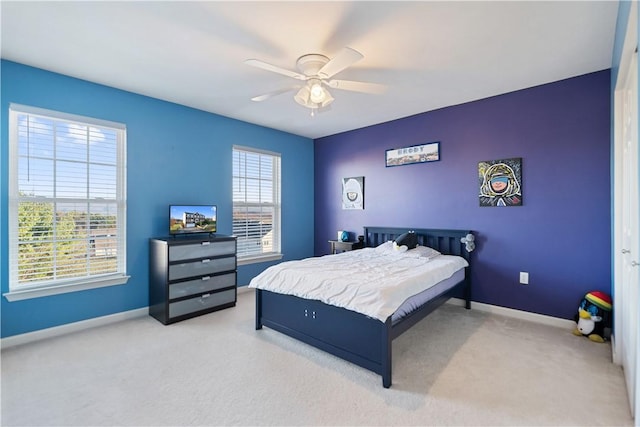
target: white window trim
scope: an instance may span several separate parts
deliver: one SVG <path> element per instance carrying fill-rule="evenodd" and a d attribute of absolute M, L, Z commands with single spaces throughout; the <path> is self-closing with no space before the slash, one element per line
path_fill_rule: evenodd
<path fill-rule="evenodd" d="M 17 239 L 18 228 L 17 219 L 17 206 L 18 194 L 17 187 L 18 154 L 18 133 L 17 126 L 13 126 L 18 113 L 53 117 L 59 120 L 84 123 L 102 127 L 106 127 L 123 130 L 122 140 L 118 147 L 118 178 L 121 183 L 121 196 L 124 201 L 123 215 L 118 215 L 118 229 L 122 231 L 124 238 L 121 249 L 122 257 L 118 259 L 122 264 L 121 272 L 96 276 L 87 278 L 76 278 L 54 282 L 45 285 L 23 286 L 18 289 L 11 289 L 11 284 L 14 279 L 9 271 L 9 291 L 2 295 L 10 302 L 99 288 L 126 284 L 130 276 L 125 274 L 126 270 L 126 176 L 126 126 L 119 123 L 18 104 L 10 103 L 9 108 L 9 234 L 9 265 L 16 265 L 18 261 L 18 253 L 11 246 Z"/>
<path fill-rule="evenodd" d="M 40 297 L 49 296 L 98 288 L 126 284 L 130 276 L 117 274 L 86 280 L 81 283 L 66 283 L 44 287 L 36 287 L 29 289 L 26 288 L 15 291 L 11 291 L 2 295 L 10 302 Z"/>
<path fill-rule="evenodd" d="M 281 166 L 282 162 L 282 155 L 276 152 L 239 145 L 233 145 L 231 150 L 237 150 L 246 151 L 259 154 L 263 154 L 277 157 L 278 161 L 278 184 L 274 194 L 275 198 L 278 202 L 274 204 L 275 208 L 274 213 L 274 224 L 277 224 L 277 228 L 279 232 L 279 248 L 278 252 L 274 252 L 256 255 L 251 255 L 237 256 L 237 265 L 248 265 L 258 263 L 280 260 L 283 258 L 282 247 L 282 226 L 281 219 L 282 203 L 281 198 L 282 176 Z M 232 206 L 234 203 L 232 199 Z M 274 175 L 276 172 L 274 169 Z"/>

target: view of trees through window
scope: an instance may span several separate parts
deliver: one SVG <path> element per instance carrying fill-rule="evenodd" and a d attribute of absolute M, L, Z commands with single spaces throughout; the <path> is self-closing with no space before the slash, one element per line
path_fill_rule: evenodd
<path fill-rule="evenodd" d="M 116 215 L 88 214 L 82 211 L 54 212 L 54 204 L 42 202 L 20 202 L 19 207 L 19 246 L 18 250 L 19 264 L 19 281 L 23 283 L 51 279 L 59 279 L 117 272 Z"/>
<path fill-rule="evenodd" d="M 23 107 L 26 111 L 11 107 L 10 112 L 10 150 L 13 180 L 10 213 L 12 227 L 10 242 L 11 259 L 10 288 L 52 286 L 62 283 L 124 272 L 124 168 L 124 128 L 117 124 L 105 124 L 94 119 Z"/>

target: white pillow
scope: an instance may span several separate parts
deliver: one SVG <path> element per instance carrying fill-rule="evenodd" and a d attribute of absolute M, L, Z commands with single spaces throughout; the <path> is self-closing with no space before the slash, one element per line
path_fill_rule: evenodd
<path fill-rule="evenodd" d="M 427 258 L 431 258 L 442 254 L 438 251 L 432 248 L 425 246 L 417 246 L 413 249 L 411 249 L 406 252 L 409 254 L 416 254 L 420 256 L 421 257 Z"/>

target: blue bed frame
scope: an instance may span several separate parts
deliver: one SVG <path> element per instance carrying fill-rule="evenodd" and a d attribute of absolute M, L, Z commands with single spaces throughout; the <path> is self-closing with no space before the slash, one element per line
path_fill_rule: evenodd
<path fill-rule="evenodd" d="M 265 326 L 294 338 L 381 375 L 383 386 L 388 389 L 392 383 L 392 341 L 421 320 L 450 298 L 461 293 L 466 302 L 466 308 L 470 309 L 471 295 L 471 257 L 460 240 L 472 231 L 466 230 L 451 230 L 384 227 L 365 227 L 365 246 L 375 247 L 410 230 L 417 232 L 419 245 L 432 247 L 444 254 L 463 256 L 470 264 L 465 270 L 465 278 L 452 288 L 435 297 L 399 321 L 392 323 L 391 316 L 384 322 L 359 313 L 313 300 L 256 289 L 256 331 Z"/>

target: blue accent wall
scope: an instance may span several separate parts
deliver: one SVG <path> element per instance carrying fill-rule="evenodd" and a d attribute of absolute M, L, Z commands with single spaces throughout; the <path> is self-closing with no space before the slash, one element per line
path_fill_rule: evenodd
<path fill-rule="evenodd" d="M 10 102 L 123 123 L 127 126 L 127 270 L 131 278 L 126 285 L 110 287 L 13 302 L 1 298 L 1 336 L 5 337 L 148 306 L 148 238 L 168 234 L 168 204 L 218 204 L 219 233 L 230 234 L 232 229 L 232 145 L 237 144 L 281 153 L 282 177 L 282 249 L 285 260 L 313 256 L 313 228 L 314 224 L 313 195 L 313 140 L 151 98 L 3 60 L 1 64 L 1 137 L 0 240 L 2 293 L 8 292 L 8 110 Z M 273 263 L 263 263 L 238 267 L 238 285 L 246 285 L 254 275 Z"/>
<path fill-rule="evenodd" d="M 347 230 L 361 235 L 363 226 L 395 226 L 411 228 L 435 228 L 470 229 L 476 232 L 478 244 L 475 255 L 473 301 L 563 318 L 572 319 L 581 298 L 591 289 L 611 293 L 610 130 L 610 69 L 599 72 L 413 116 L 315 140 L 315 255 L 328 253 L 327 239 L 335 239 L 336 230 Z M 521 157 L 523 164 L 523 207 L 479 208 L 478 161 Z M 427 143 L 440 140 L 441 161 L 385 168 L 385 150 Z M 353 176 L 364 176 L 365 210 L 341 210 L 341 179 Z M 530 273 L 530 285 L 519 285 L 520 271 Z"/>

